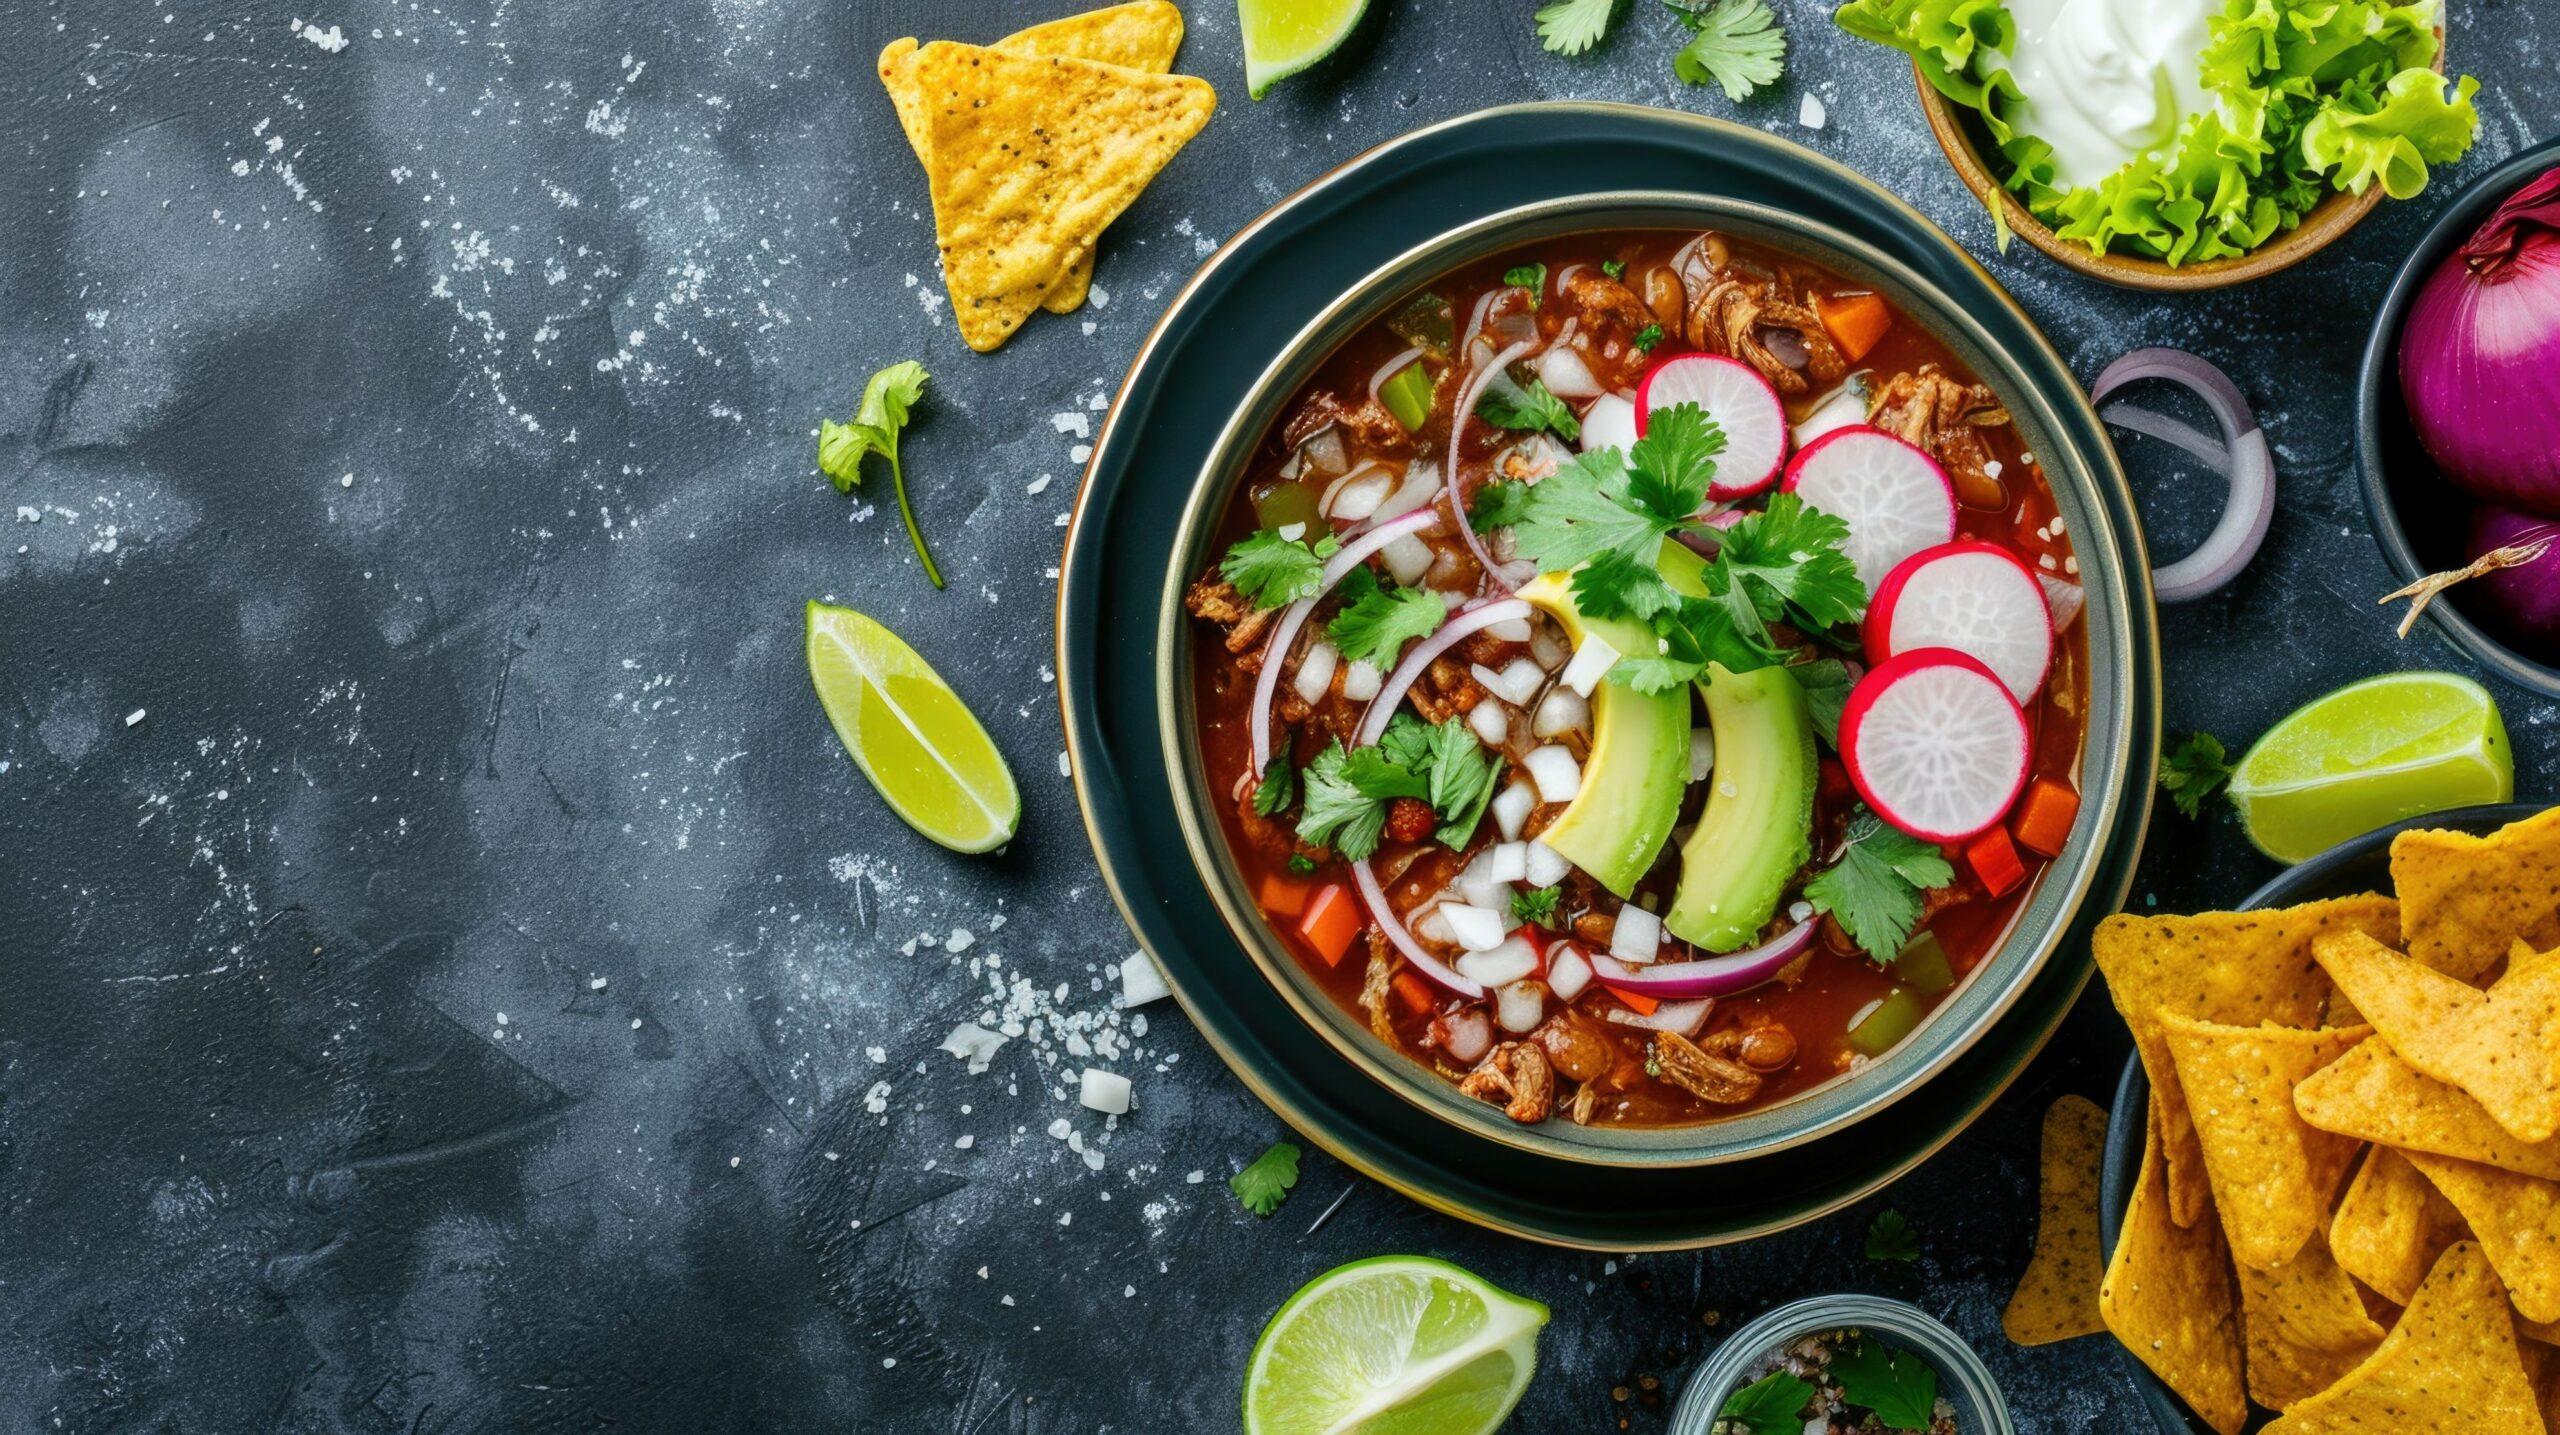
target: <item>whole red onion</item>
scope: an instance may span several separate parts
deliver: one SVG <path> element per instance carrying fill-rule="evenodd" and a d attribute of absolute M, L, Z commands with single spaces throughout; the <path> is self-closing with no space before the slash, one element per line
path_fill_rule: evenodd
<path fill-rule="evenodd" d="M 2560 536 L 2560 522 L 2499 507 L 2484 506 L 2475 511 L 2466 534 L 2465 557 L 2474 562 L 2498 550 L 2545 544 L 2538 555 L 2517 564 L 2485 570 L 2465 585 L 2462 606 L 2528 654 L 2549 660 L 2560 656 L 2560 543 L 2544 542 Z"/>
<path fill-rule="evenodd" d="M 2413 427 L 2425 449 L 2452 480 L 2484 500 L 2560 517 L 2560 168 L 2535 178 L 2500 205 L 2478 232 L 2430 275 L 2413 304 L 2398 347 L 2402 391 Z"/>

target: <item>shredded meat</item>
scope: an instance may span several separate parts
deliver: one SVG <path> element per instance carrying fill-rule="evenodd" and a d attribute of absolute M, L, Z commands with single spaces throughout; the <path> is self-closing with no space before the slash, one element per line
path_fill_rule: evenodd
<path fill-rule="evenodd" d="M 1670 1031 L 1656 1031 L 1653 1044 L 1653 1064 L 1659 1075 L 1711 1103 L 1734 1106 L 1754 1099 L 1763 1085 L 1763 1077 L 1738 1061 L 1710 1053 L 1688 1039 Z"/>
<path fill-rule="evenodd" d="M 1231 583 L 1213 573 L 1198 579 L 1185 592 L 1185 607 L 1191 615 L 1225 629 L 1224 644 L 1230 653 L 1243 653 L 1260 643 L 1279 610 L 1253 607 Z"/>
<path fill-rule="evenodd" d="M 1848 363 L 1811 310 L 1773 291 L 1775 285 L 1726 273 L 1704 289 L 1689 307 L 1686 328 L 1688 340 L 1697 347 L 1747 362 L 1783 394 L 1804 394 L 1816 383 L 1836 383 L 1847 371 Z"/>
<path fill-rule="evenodd" d="M 1542 1048 L 1531 1042 L 1509 1041 L 1496 1046 L 1460 1083 L 1461 1093 L 1483 1100 L 1504 1102 L 1504 1114 L 1521 1125 L 1535 1125 L 1553 1113 L 1555 1076 Z"/>
<path fill-rule="evenodd" d="M 1364 395 L 1356 404 L 1328 391 L 1317 391 L 1307 398 L 1282 431 L 1282 446 L 1293 450 L 1328 427 L 1340 426 L 1351 445 L 1374 454 L 1400 454 L 1410 451 L 1411 435 L 1380 400 Z"/>
<path fill-rule="evenodd" d="M 1392 1048 L 1400 1046 L 1387 1006 L 1391 980 L 1397 960 L 1382 929 L 1372 925 L 1368 932 L 1369 962 L 1357 1003 L 1367 1014 L 1372 1033 Z"/>
<path fill-rule="evenodd" d="M 1915 371 L 1897 374 L 1880 387 L 1871 404 L 1868 423 L 1929 452 L 1950 473 L 1967 505 L 1992 508 L 2006 506 L 2005 488 L 1987 469 L 1992 456 L 1980 430 L 2010 424 L 2011 416 L 1987 385 L 1959 382 L 1930 363 Z"/>
<path fill-rule="evenodd" d="M 1444 654 L 1433 659 L 1425 671 L 1424 679 L 1409 689 L 1408 697 L 1425 721 L 1435 724 L 1469 712 L 1486 697 L 1486 692 L 1461 663 Z"/>
<path fill-rule="evenodd" d="M 1628 286 L 1596 268 L 1585 267 L 1577 270 L 1563 287 L 1562 298 L 1576 310 L 1586 325 L 1605 323 L 1619 326 L 1627 336 L 1632 336 L 1654 322 L 1653 312 Z"/>

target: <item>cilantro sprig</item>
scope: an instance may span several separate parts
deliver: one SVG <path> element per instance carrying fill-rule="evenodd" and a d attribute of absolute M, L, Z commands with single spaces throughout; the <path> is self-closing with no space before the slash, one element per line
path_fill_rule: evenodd
<path fill-rule="evenodd" d="M 1869 1260 L 1911 1262 L 1918 1260 L 1919 1240 L 1908 1220 L 1898 1210 L 1888 1207 L 1878 1213 L 1871 1222 L 1866 1235 L 1864 1253 Z"/>
<path fill-rule="evenodd" d="M 1945 886 L 1953 880 L 1954 870 L 1935 845 L 1896 830 L 1863 809 L 1848 824 L 1846 845 L 1837 863 L 1807 883 L 1802 896 L 1816 911 L 1835 917 L 1851 938 L 1878 964 L 1891 964 L 1907 941 L 1922 911 L 1922 891 Z"/>
<path fill-rule="evenodd" d="M 854 419 L 850 423 L 822 418 L 818 441 L 818 464 L 840 493 L 850 493 L 862 480 L 862 461 L 874 453 L 884 458 L 891 472 L 896 500 L 907 532 L 931 584 L 940 590 L 945 583 L 924 539 L 909 498 L 899 454 L 899 440 L 915 405 L 921 400 L 930 376 L 920 364 L 910 359 L 878 370 L 867 382 Z"/>
<path fill-rule="evenodd" d="M 1848 1404 L 1870 1410 L 1888 1430 L 1925 1431 L 1932 1425 L 1937 1391 L 1936 1369 L 1918 1356 L 1869 1336 L 1834 1354 L 1826 1369 L 1829 1378 L 1838 1384 Z"/>
<path fill-rule="evenodd" d="M 1580 439 L 1580 423 L 1569 404 L 1551 392 L 1541 380 L 1533 379 L 1512 393 L 1490 387 L 1477 405 L 1477 415 L 1495 426 L 1511 430 L 1552 431 L 1571 443 Z"/>
<path fill-rule="evenodd" d="M 2228 783 L 2234 771 L 2222 742 L 2207 732 L 2193 732 L 2164 754 L 2159 782 L 2182 814 L 2191 819 L 2200 818 L 2205 802 Z"/>
<path fill-rule="evenodd" d="M 1257 607 L 1272 608 L 1314 596 L 1320 583 L 1325 561 L 1339 549 L 1339 542 L 1328 530 L 1311 543 L 1303 537 L 1289 539 L 1276 530 L 1264 529 L 1247 535 L 1232 546 L 1218 566 L 1221 576 Z"/>
<path fill-rule="evenodd" d="M 1361 860 L 1374 854 L 1383 838 L 1388 807 L 1397 797 L 1424 800 L 1441 820 L 1432 838 L 1453 849 L 1462 848 L 1480 821 L 1502 769 L 1460 718 L 1431 725 L 1400 711 L 1373 747 L 1346 748 L 1336 739 L 1305 766 L 1299 782 L 1303 803 L 1297 831 L 1301 841 L 1330 848 L 1348 859 Z"/>
<path fill-rule="evenodd" d="M 1509 899 L 1509 914 L 1517 921 L 1555 930 L 1562 896 L 1561 886 L 1549 886 L 1530 890 L 1514 890 Z"/>
<path fill-rule="evenodd" d="M 1266 1218 L 1273 1214 L 1287 1197 L 1299 1178 L 1300 1148 L 1286 1141 L 1275 1144 L 1231 1177 L 1228 1185 L 1243 1206 L 1257 1216 Z"/>
<path fill-rule="evenodd" d="M 1775 83 L 1782 74 L 1787 46 L 1785 35 L 1764 0 L 1664 0 L 1693 34 L 1691 40 L 1672 59 L 1675 75 L 1693 85 L 1717 84 L 1735 103 L 1748 99 L 1758 88 Z"/>
<path fill-rule="evenodd" d="M 1542 48 L 1552 53 L 1574 55 L 1586 52 L 1604 36 L 1614 19 L 1622 0 L 1557 0 L 1536 12 L 1535 19 Z"/>
<path fill-rule="evenodd" d="M 1327 636 L 1345 661 L 1368 661 L 1382 668 L 1391 667 L 1405 644 L 1427 636 L 1440 627 L 1449 609 L 1436 592 L 1424 587 L 1382 587 L 1363 567 L 1339 589 L 1349 595 L 1326 629 Z"/>

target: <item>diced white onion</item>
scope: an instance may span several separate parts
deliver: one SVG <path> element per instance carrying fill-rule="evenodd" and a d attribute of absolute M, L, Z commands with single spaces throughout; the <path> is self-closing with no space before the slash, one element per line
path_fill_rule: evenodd
<path fill-rule="evenodd" d="M 1340 478 L 1330 487 L 1320 508 L 1331 518 L 1344 521 L 1357 521 L 1373 516 L 1395 487 L 1395 476 L 1383 467 L 1372 465 Z"/>
<path fill-rule="evenodd" d="M 1338 652 L 1329 643 L 1319 640 L 1310 646 L 1296 672 L 1293 687 L 1297 695 L 1309 703 L 1319 702 L 1326 695 L 1339 661 Z"/>
<path fill-rule="evenodd" d="M 1468 724 L 1472 732 L 1488 747 L 1501 748 L 1508 734 L 1509 728 L 1508 714 L 1501 703 L 1488 700 L 1479 702 L 1467 715 Z"/>
<path fill-rule="evenodd" d="M 1473 952 L 1489 951 L 1501 945 L 1507 934 L 1505 913 L 1467 903 L 1444 903 L 1438 909 L 1460 947 Z"/>
<path fill-rule="evenodd" d="M 1590 711 L 1586 697 L 1568 687 L 1558 686 L 1547 693 L 1536 708 L 1532 727 L 1534 735 L 1541 740 L 1552 739 L 1566 732 L 1583 729 L 1588 726 Z"/>
<path fill-rule="evenodd" d="M 1526 642 L 1532 637 L 1532 625 L 1527 618 L 1509 619 L 1489 625 L 1484 631 L 1491 637 L 1508 642 Z"/>
<path fill-rule="evenodd" d="M 1525 829 L 1526 819 L 1537 804 L 1537 793 L 1527 782 L 1513 781 L 1492 799 L 1490 806 L 1496 822 L 1506 841 L 1517 840 Z"/>
<path fill-rule="evenodd" d="M 1499 1024 L 1507 1031 L 1517 1034 L 1526 1033 L 1536 1028 L 1544 1016 L 1544 991 L 1536 982 L 1520 980 L 1502 986 L 1496 990 L 1496 1013 Z"/>
<path fill-rule="evenodd" d="M 1451 886 L 1465 902 L 1484 909 L 1507 913 L 1510 894 L 1510 883 L 1493 876 L 1489 850 L 1477 854 L 1452 882 Z"/>
<path fill-rule="evenodd" d="M 1152 958 L 1142 951 L 1126 959 L 1120 966 L 1121 995 L 1120 1006 L 1124 1009 L 1139 1007 L 1169 995 L 1169 987 Z"/>
<path fill-rule="evenodd" d="M 1835 429 L 1866 423 L 1868 398 L 1866 371 L 1861 370 L 1851 374 L 1837 387 L 1819 400 L 1793 430 L 1794 446 L 1800 449 Z"/>
<path fill-rule="evenodd" d="M 1402 481 L 1372 515 L 1373 523 L 1382 524 L 1421 508 L 1440 492 L 1443 486 L 1438 466 L 1428 459 L 1417 459 L 1408 465 Z"/>
<path fill-rule="evenodd" d="M 1577 349 L 1560 345 L 1550 348 L 1535 361 L 1534 368 L 1550 392 L 1563 399 L 1583 399 L 1601 395 L 1605 390 Z"/>
<path fill-rule="evenodd" d="M 1084 1107 L 1109 1115 L 1123 1115 L 1130 1110 L 1131 1084 L 1127 1077 L 1093 1068 L 1086 1068 L 1081 1072 L 1079 1100 Z"/>
<path fill-rule="evenodd" d="M 1381 551 L 1381 557 L 1398 582 L 1409 586 L 1418 582 L 1430 569 L 1435 557 L 1434 549 L 1414 534 L 1403 534 L 1388 543 Z"/>
<path fill-rule="evenodd" d="M 1532 656 L 1542 669 L 1552 671 L 1566 661 L 1571 652 L 1557 635 L 1551 624 L 1535 624 L 1530 639 Z"/>
<path fill-rule="evenodd" d="M 1328 476 L 1341 473 L 1348 465 L 1348 451 L 1338 427 L 1329 425 L 1302 443 L 1298 452 L 1303 459 L 1307 472 Z"/>
<path fill-rule="evenodd" d="M 2037 573 L 2051 612 L 2053 628 L 2057 633 L 2067 630 L 2085 608 L 2085 593 L 2081 585 L 2041 573 Z"/>
<path fill-rule="evenodd" d="M 1561 882 L 1571 871 L 1571 863 L 1541 841 L 1532 841 L 1525 844 L 1524 880 L 1532 887 L 1543 888 Z"/>
<path fill-rule="evenodd" d="M 1634 964 L 1648 964 L 1658 959 L 1662 924 L 1654 914 L 1630 903 L 1622 907 L 1617 915 L 1611 943 L 1611 953 L 1622 961 Z"/>
<path fill-rule="evenodd" d="M 1688 780 L 1693 783 L 1705 780 L 1713 770 L 1715 759 L 1715 746 L 1711 727 L 1693 727 L 1689 737 L 1688 754 Z"/>
<path fill-rule="evenodd" d="M 1579 949 L 1569 944 L 1560 943 L 1549 948 L 1547 984 L 1559 1001 L 1570 1002 L 1589 986 L 1593 970 Z"/>
<path fill-rule="evenodd" d="M 1491 949 L 1469 952 L 1460 956 L 1455 964 L 1460 973 L 1493 989 L 1534 974 L 1537 964 L 1536 950 L 1525 939 L 1514 937 L 1496 943 Z"/>
<path fill-rule="evenodd" d="M 1350 701 L 1365 703 L 1377 697 L 1384 676 L 1376 665 L 1364 659 L 1352 661 L 1344 670 L 1343 696 Z"/>
<path fill-rule="evenodd" d="M 1452 1059 L 1461 1064 L 1471 1065 L 1483 1057 L 1493 1044 L 1493 1031 L 1491 1023 L 1481 1009 L 1471 1007 L 1442 1017 L 1440 1024 L 1444 1035 L 1444 1047 Z"/>
<path fill-rule="evenodd" d="M 1622 656 L 1615 647 L 1595 633 L 1586 633 L 1562 673 L 1560 681 L 1587 699 L 1597 684 Z"/>
<path fill-rule="evenodd" d="M 1635 424 L 1636 411 L 1631 401 L 1616 394 L 1604 394 L 1593 402 L 1581 418 L 1580 448 L 1587 453 L 1603 448 L 1629 449 L 1637 440 Z"/>
<path fill-rule="evenodd" d="M 1497 671 L 1480 664 L 1470 664 L 1470 671 L 1476 680 L 1490 692 L 1515 706 L 1525 707 L 1530 703 L 1545 680 L 1545 673 L 1523 657 Z"/>
<path fill-rule="evenodd" d="M 1536 788 L 1540 801 L 1550 803 L 1570 802 L 1580 793 L 1582 782 L 1582 769 L 1569 750 L 1559 745 L 1549 744 L 1530 750 L 1521 760 Z"/>
<path fill-rule="evenodd" d="M 1418 939 L 1438 945 L 1453 944 L 1455 939 L 1441 914 L 1439 906 L 1435 905 L 1422 913 L 1420 917 L 1412 922 L 1409 929 Z"/>
<path fill-rule="evenodd" d="M 1527 878 L 1529 844 L 1516 841 L 1507 841 L 1488 848 L 1483 857 L 1487 875 L 1494 880 L 1506 883 L 1517 883 Z"/>
<path fill-rule="evenodd" d="M 1815 910 L 1808 901 L 1799 900 L 1790 904 L 1787 910 L 1790 921 L 1797 923 L 1805 922 L 1813 916 Z"/>

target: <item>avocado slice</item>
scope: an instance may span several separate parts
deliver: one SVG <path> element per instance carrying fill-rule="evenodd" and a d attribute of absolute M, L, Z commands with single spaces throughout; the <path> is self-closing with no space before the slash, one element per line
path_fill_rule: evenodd
<path fill-rule="evenodd" d="M 1712 952 L 1732 951 L 1750 944 L 1774 914 L 1788 880 L 1809 860 L 1813 809 L 1819 778 L 1814 729 L 1802 686 L 1784 668 L 1774 667 L 1738 674 L 1714 664 L 1700 687 L 1713 733 L 1716 761 L 1702 818 L 1681 850 L 1682 872 L 1665 925 L 1674 936 Z M 1673 589 L 1695 596 L 1705 595 L 1702 559 L 1677 544 L 1666 543 L 1659 567 Z"/>
<path fill-rule="evenodd" d="M 1663 848 L 1676 821 L 1686 776 L 1690 704 L 1684 691 L 1645 696 L 1624 685 L 1603 682 L 1591 696 L 1593 741 L 1579 794 L 1538 839 L 1621 899 L 1627 898 Z M 1655 639 L 1646 627 L 1628 619 L 1587 619 L 1575 604 L 1566 574 L 1547 574 L 1521 589 L 1517 595 L 1556 620 L 1577 648 L 1587 632 L 1624 654 L 1652 652 Z"/>

